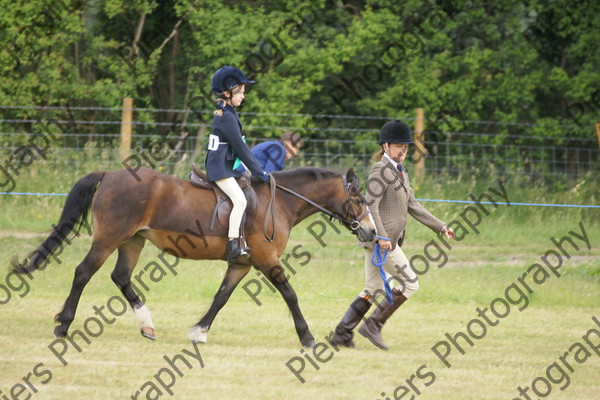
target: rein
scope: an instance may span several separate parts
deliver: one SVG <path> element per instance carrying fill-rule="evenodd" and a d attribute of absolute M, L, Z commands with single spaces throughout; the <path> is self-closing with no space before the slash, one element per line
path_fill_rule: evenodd
<path fill-rule="evenodd" d="M 271 194 L 264 225 L 264 234 L 267 241 L 273 242 L 275 235 L 275 207 L 274 203 L 275 195 L 275 188 L 278 188 L 306 202 L 315 207 L 330 217 L 338 220 L 349 225 L 351 230 L 356 231 L 359 227 L 361 221 L 371 212 L 367 209 L 360 217 L 356 218 L 353 212 L 351 212 L 353 219 L 352 221 L 346 218 L 340 216 L 326 209 L 320 205 L 301 194 L 293 190 L 279 184 L 277 184 L 272 174 L 271 173 L 270 186 Z M 272 220 L 272 225 L 273 231 L 269 238 L 267 231 L 269 213 Z M 349 187 L 344 177 L 342 177 L 347 199 L 348 201 L 348 191 Z"/>

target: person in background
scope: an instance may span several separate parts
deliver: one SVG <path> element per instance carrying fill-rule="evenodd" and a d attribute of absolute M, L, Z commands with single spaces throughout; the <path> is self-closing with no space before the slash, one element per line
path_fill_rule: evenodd
<path fill-rule="evenodd" d="M 209 136 L 208 150 L 205 162 L 206 173 L 209 181 L 214 182 L 230 199 L 233 205 L 229 221 L 228 241 L 226 247 L 227 261 L 231 263 L 248 260 L 250 256 L 250 249 L 245 246 L 245 242 L 240 233 L 241 222 L 247 203 L 246 197 L 235 179 L 242 174 L 233 168 L 238 158 L 245 163 L 253 174 L 262 182 L 269 182 L 270 178 L 269 174 L 263 169 L 246 144 L 242 135 L 242 125 L 234 108 L 239 107 L 245 98 L 245 88 L 247 84 L 256 83 L 247 79 L 242 70 L 229 66 L 224 66 L 214 73 L 211 84 L 213 92 L 218 99 L 217 108 L 214 114 L 212 132 Z"/>
<path fill-rule="evenodd" d="M 251 149 L 253 154 L 259 163 L 266 172 L 273 172 L 283 170 L 286 160 L 296 157 L 302 148 L 303 144 L 303 140 L 298 133 L 290 132 L 285 132 L 279 140 L 267 141 L 258 144 Z M 246 170 L 242 164 L 236 169 L 240 172 L 245 172 Z"/>
<path fill-rule="evenodd" d="M 398 120 L 386 123 L 380 130 L 378 142 L 382 149 L 373 157 L 377 160 L 371 168 L 367 182 L 366 200 L 377 229 L 378 245 L 382 254 L 387 251 L 387 261 L 380 260 L 386 276 L 386 281 L 390 281 L 392 276 L 399 281 L 398 285 L 390 290 L 391 303 L 386 297 L 372 314 L 357 331 L 363 336 L 370 340 L 372 344 L 384 350 L 388 349 L 381 334 L 382 327 L 391 315 L 419 288 L 417 276 L 410 266 L 407 258 L 401 248 L 408 214 L 437 233 L 442 234 L 449 238 L 454 238 L 454 231 L 423 207 L 416 199 L 405 168 L 402 164 L 406 156 L 409 145 L 413 143 L 411 129 L 404 123 Z M 375 294 L 383 292 L 384 284 L 379 268 L 372 263 L 373 253 L 377 250 L 374 243 L 361 243 L 361 247 L 365 248 L 365 288 L 354 300 L 336 328 L 331 343 L 348 347 L 354 347 L 352 331 L 366 314 L 374 301 Z"/>

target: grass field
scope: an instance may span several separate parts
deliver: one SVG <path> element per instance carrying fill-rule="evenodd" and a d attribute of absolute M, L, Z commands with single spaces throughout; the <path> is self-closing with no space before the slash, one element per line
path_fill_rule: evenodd
<path fill-rule="evenodd" d="M 70 332 L 88 330 L 89 345 L 79 336 L 71 343 L 53 342 L 53 316 L 59 311 L 69 291 L 74 270 L 89 248 L 89 237 L 77 238 L 60 256 L 62 263 L 53 262 L 26 282 L 28 286 L 9 291 L 13 297 L 0 308 L 0 399 L 66 399 L 168 398 L 193 399 L 498 399 L 527 398 L 519 395 L 518 387 L 528 388 L 530 398 L 589 399 L 600 398 L 600 328 L 591 317 L 600 318 L 600 214 L 599 210 L 490 206 L 490 216 L 483 216 L 478 226 L 446 250 L 447 263 L 440 269 L 441 258 L 431 257 L 428 271 L 420 277 L 420 291 L 391 318 L 383 332 L 391 351 L 378 350 L 362 337 L 356 336 L 357 349 L 334 349 L 328 344 L 319 345 L 316 352 L 301 349 L 289 312 L 281 297 L 263 285 L 259 307 L 242 288 L 252 279 L 260 279 L 253 270 L 245 279 L 215 321 L 205 345 L 198 345 L 202 363 L 188 354 L 196 355 L 186 330 L 206 312 L 225 272 L 225 263 L 180 260 L 176 272 L 150 284 L 145 295 L 157 329 L 157 340 L 153 342 L 140 336 L 131 310 L 114 317 L 105 307 L 110 300 L 117 310 L 119 292 L 109 276 L 116 259 L 114 254 L 86 287 Z M 323 238 L 328 247 L 323 248 L 306 229 L 316 216 L 295 227 L 287 250 L 299 245 L 310 254 L 310 262 L 302 266 L 291 261 L 296 272 L 289 278 L 317 343 L 324 342 L 364 283 L 363 254 L 348 231 L 337 234 L 331 228 Z M 6 286 L 9 259 L 18 254 L 24 257 L 40 243 L 60 214 L 64 198 L 3 197 L 0 221 L 0 285 Z M 507 189 L 511 202 L 523 201 L 598 204 L 598 189 L 586 183 L 556 195 L 526 189 L 516 183 Z M 494 182 L 431 184 L 418 189 L 417 197 L 465 199 L 498 184 Z M 23 177 L 18 191 L 67 192 L 76 179 L 57 179 L 65 171 L 49 171 Z M 543 279 L 526 271 L 543 257 L 563 236 L 570 236 L 580 249 L 563 245 L 571 258 L 562 257 L 562 267 Z M 425 244 L 435 238 L 432 232 L 410 219 L 405 252 L 409 257 L 423 253 Z M 458 220 L 466 204 L 423 203 L 445 221 Z M 497 298 L 503 298 L 511 311 L 500 319 L 487 312 L 492 323 L 476 324 L 473 320 L 485 321 L 477 312 L 489 306 Z M 155 260 L 159 250 L 148 244 L 142 254 L 138 269 Z M 444 341 L 450 350 L 448 368 L 431 348 L 444 349 Z M 471 336 L 473 347 L 461 338 L 456 339 L 464 354 L 447 338 L 461 332 Z M 592 249 L 568 232 L 580 233 L 583 225 Z M 180 357 L 175 363 L 181 376 L 165 360 L 184 354 L 191 368 Z M 302 384 L 286 364 L 298 369 L 303 362 Z M 97 315 L 93 307 L 104 307 L 106 323 Z M 582 338 L 593 327 L 599 334 L 589 333 L 590 345 Z M 532 293 L 524 291 L 522 281 L 528 284 Z M 0 289 L 0 303 L 8 294 Z M 56 354 L 63 351 L 64 366 Z M 557 258 L 546 257 L 556 265 Z"/>

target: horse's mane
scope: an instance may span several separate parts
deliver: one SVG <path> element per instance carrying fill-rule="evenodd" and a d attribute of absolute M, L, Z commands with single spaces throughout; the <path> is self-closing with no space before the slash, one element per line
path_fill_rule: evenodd
<path fill-rule="evenodd" d="M 340 174 L 330 170 L 324 168 L 310 167 L 298 167 L 300 168 L 289 169 L 291 170 L 280 171 L 273 173 L 276 179 L 281 178 L 284 180 L 293 179 L 310 178 L 318 180 L 316 181 L 321 181 L 325 178 L 339 177 Z"/>

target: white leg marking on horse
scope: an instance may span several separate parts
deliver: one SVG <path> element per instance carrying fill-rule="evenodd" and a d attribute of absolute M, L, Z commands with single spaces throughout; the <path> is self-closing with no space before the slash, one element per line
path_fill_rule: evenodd
<path fill-rule="evenodd" d="M 154 329 L 154 326 L 152 321 L 150 312 L 144 303 L 141 307 L 134 309 L 134 313 L 138 322 L 138 325 L 140 329 L 145 327 Z"/>
<path fill-rule="evenodd" d="M 196 326 L 194 328 L 190 329 L 189 334 L 190 339 L 192 339 L 194 343 L 207 343 L 207 334 L 208 330 L 209 329 Z"/>

